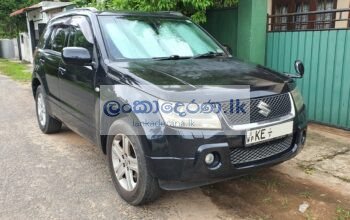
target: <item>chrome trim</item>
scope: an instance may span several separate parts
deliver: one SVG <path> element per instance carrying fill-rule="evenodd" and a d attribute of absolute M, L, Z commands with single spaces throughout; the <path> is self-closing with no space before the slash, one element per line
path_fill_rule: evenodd
<path fill-rule="evenodd" d="M 235 131 L 242 131 L 259 128 L 262 127 L 270 126 L 281 123 L 286 122 L 290 120 L 294 119 L 296 113 L 295 112 L 294 102 L 292 97 L 291 93 L 288 93 L 290 98 L 291 106 L 291 111 L 288 115 L 281 117 L 276 118 L 269 120 L 258 122 L 246 124 L 238 125 L 234 125 L 230 126 L 231 129 Z M 226 123 L 229 124 L 226 118 L 224 117 L 223 117 Z"/>

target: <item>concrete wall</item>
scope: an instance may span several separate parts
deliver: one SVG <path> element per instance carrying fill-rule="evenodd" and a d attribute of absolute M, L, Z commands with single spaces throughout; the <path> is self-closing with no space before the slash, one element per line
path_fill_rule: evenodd
<path fill-rule="evenodd" d="M 29 11 L 26 13 L 27 21 L 27 28 L 28 32 L 27 35 L 29 39 L 29 47 L 25 47 L 26 50 L 21 52 L 28 54 L 29 55 L 28 61 L 32 63 L 33 61 L 33 53 L 31 45 L 32 44 L 31 40 L 32 41 L 30 34 L 30 26 L 29 22 L 32 21 L 34 22 L 35 38 L 36 42 L 39 39 L 38 24 L 47 22 L 47 19 L 43 20 L 43 13 L 41 13 L 41 8 L 35 10 Z"/>
<path fill-rule="evenodd" d="M 24 60 L 30 62 L 32 61 L 31 53 L 30 52 L 31 50 L 30 39 L 28 35 L 28 33 L 24 32 L 22 33 L 20 33 L 20 43 L 22 56 L 22 60 Z"/>
<path fill-rule="evenodd" d="M 17 43 L 17 39 L 0 39 L 0 58 L 13 59 L 18 59 L 18 52 Z"/>
<path fill-rule="evenodd" d="M 49 20 L 59 13 L 73 8 L 75 6 L 71 5 L 62 8 L 58 8 L 47 11 L 42 12 L 42 8 L 41 8 L 26 12 L 27 20 L 27 30 L 29 30 L 30 30 L 30 26 L 29 22 L 32 21 L 34 22 L 35 38 L 36 43 L 38 41 L 40 37 L 39 28 L 39 24 L 47 24 Z M 21 51 L 29 56 L 26 58 L 26 60 L 32 63 L 33 61 L 33 52 L 31 48 L 31 44 L 32 40 L 30 34 L 30 32 L 28 31 L 27 35 L 29 44 L 29 47 L 25 46 L 24 49 L 26 49 Z"/>
<path fill-rule="evenodd" d="M 350 0 L 338 0 L 337 5 L 337 9 L 341 9 L 348 8 L 350 7 Z M 349 22 L 345 21 L 337 21 L 335 25 L 336 28 L 345 28 L 347 27 L 347 23 Z M 347 18 L 349 18 L 349 16 L 348 12 L 344 12 L 346 13 L 342 13 L 341 17 L 342 19 Z M 336 19 L 340 19 L 340 13 L 337 13 L 336 17 L 338 18 Z"/>
<path fill-rule="evenodd" d="M 238 26 L 237 49 L 237 56 L 242 59 L 248 61 L 258 64 L 264 65 L 265 63 L 266 30 L 267 16 L 266 17 L 267 6 L 267 2 L 258 0 L 245 0 L 239 2 L 238 9 Z"/>

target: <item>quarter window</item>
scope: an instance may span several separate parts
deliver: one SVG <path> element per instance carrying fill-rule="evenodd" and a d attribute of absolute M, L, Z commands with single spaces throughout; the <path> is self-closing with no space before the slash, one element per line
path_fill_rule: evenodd
<path fill-rule="evenodd" d="M 46 27 L 43 33 L 45 34 L 41 35 L 41 36 L 38 43 L 38 48 L 42 48 L 40 49 L 44 48 L 46 43 L 47 43 L 50 36 L 51 30 L 51 28 L 48 28 Z M 22 37 L 22 44 L 23 42 L 23 35 Z"/>

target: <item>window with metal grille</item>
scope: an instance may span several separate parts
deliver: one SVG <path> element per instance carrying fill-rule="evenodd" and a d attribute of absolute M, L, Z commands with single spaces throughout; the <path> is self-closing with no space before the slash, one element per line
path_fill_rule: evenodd
<path fill-rule="evenodd" d="M 327 13 L 323 14 L 317 14 L 316 17 L 315 29 L 321 29 L 334 28 L 334 23 L 333 21 L 335 17 L 335 13 Z M 325 11 L 334 9 L 335 5 L 333 1 L 334 0 L 318 0 L 317 9 L 317 11 Z"/>
<path fill-rule="evenodd" d="M 286 0 L 273 0 L 272 5 L 272 19 L 269 24 L 272 31 L 300 30 L 327 29 L 335 27 L 336 12 L 332 12 L 332 10 L 336 9 L 337 4 L 337 0 L 296 0 L 292 1 Z M 330 11 L 329 13 L 325 13 L 326 11 Z"/>

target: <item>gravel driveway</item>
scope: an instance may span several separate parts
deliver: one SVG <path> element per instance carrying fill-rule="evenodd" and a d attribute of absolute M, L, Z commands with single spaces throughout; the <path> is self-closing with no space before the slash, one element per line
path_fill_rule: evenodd
<path fill-rule="evenodd" d="M 317 178 L 323 178 L 326 172 L 317 173 L 318 167 L 314 168 L 315 175 L 306 174 L 302 167 L 300 159 L 291 161 L 277 167 L 249 177 L 217 184 L 210 186 L 177 192 L 165 192 L 159 200 L 152 204 L 140 207 L 133 207 L 128 205 L 120 199 L 115 191 L 108 172 L 105 155 L 95 146 L 66 128 L 57 134 L 45 135 L 39 130 L 35 116 L 34 103 L 29 84 L 18 83 L 6 77 L 0 75 L 0 205 L 0 219 L 45 219 L 49 218 L 58 219 L 94 219 L 98 218 L 113 219 L 186 219 L 190 218 L 201 219 L 239 219 L 246 218 L 250 219 L 269 218 L 302 219 L 310 215 L 314 216 L 323 215 L 333 217 L 338 217 L 336 209 L 340 208 L 346 212 L 350 205 L 348 194 L 349 183 L 330 176 L 323 186 L 315 185 Z M 311 204 L 308 213 L 298 213 L 298 205 L 305 200 Z M 340 185 L 345 193 L 333 189 Z M 318 211 L 319 204 L 327 204 L 323 206 L 323 212 Z M 311 196 L 303 197 L 302 191 Z M 319 169 L 327 169 L 321 164 Z M 268 208 L 277 206 L 281 208 Z"/>

